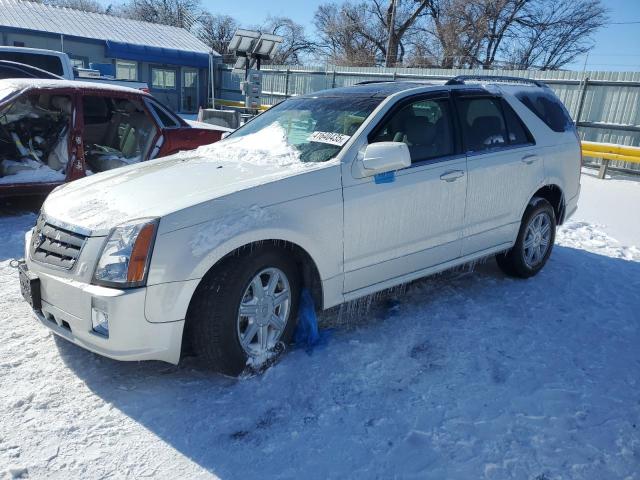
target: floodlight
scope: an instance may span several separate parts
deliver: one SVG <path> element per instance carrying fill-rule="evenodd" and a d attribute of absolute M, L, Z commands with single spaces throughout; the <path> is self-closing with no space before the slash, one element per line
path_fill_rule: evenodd
<path fill-rule="evenodd" d="M 271 59 L 279 45 L 285 40 L 282 36 L 270 34 L 263 33 L 255 44 L 255 45 L 251 53 L 253 57 L 264 59 Z"/>
<path fill-rule="evenodd" d="M 240 29 L 237 29 L 228 45 L 228 51 L 235 53 L 241 56 L 245 56 L 252 51 L 256 42 L 260 37 L 260 33 L 256 31 Z"/>

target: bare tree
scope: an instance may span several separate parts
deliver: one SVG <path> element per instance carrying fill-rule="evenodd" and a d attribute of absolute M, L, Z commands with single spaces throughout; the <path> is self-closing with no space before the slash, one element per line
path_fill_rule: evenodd
<path fill-rule="evenodd" d="M 403 42 L 405 36 L 416 23 L 420 17 L 426 13 L 425 10 L 429 3 L 429 0 L 406 0 L 402 2 L 399 0 L 391 0 L 382 2 L 381 0 L 372 0 L 369 8 L 382 27 L 385 33 L 384 38 L 384 47 L 381 48 L 385 55 L 385 66 L 389 67 L 396 66 L 397 62 L 402 62 L 405 52 L 405 48 Z"/>
<path fill-rule="evenodd" d="M 424 42 L 432 44 L 431 50 L 438 52 L 440 66 L 444 68 L 465 67 L 473 67 L 485 34 L 485 25 L 478 26 L 476 8 L 467 0 L 431 0 L 428 5 L 429 21 L 424 24 Z"/>
<path fill-rule="evenodd" d="M 319 6 L 314 15 L 314 22 L 318 38 L 319 47 L 325 54 L 329 61 L 337 65 L 364 66 L 374 66 L 380 58 L 381 50 L 384 46 L 379 24 L 377 31 L 372 31 L 369 27 L 373 21 L 365 3 L 354 4 L 346 3 L 339 5 L 335 3 L 327 3 Z"/>
<path fill-rule="evenodd" d="M 270 63 L 282 65 L 298 65 L 302 64 L 304 59 L 316 50 L 316 44 L 306 34 L 304 27 L 287 17 L 269 17 L 264 26 L 259 29 L 263 32 L 280 35 L 285 39 L 279 47 Z"/>
<path fill-rule="evenodd" d="M 119 14 L 128 18 L 179 27 L 189 29 L 196 23 L 201 15 L 200 0 L 127 0 L 120 8 Z"/>
<path fill-rule="evenodd" d="M 606 10 L 600 0 L 430 0 L 428 10 L 430 17 L 423 27 L 425 32 L 431 36 L 436 47 L 431 47 L 432 51 L 440 50 L 441 66 L 448 68 L 459 67 L 480 67 L 488 69 L 501 65 L 512 67 L 553 69 L 562 67 L 592 47 L 591 35 L 606 21 Z"/>
<path fill-rule="evenodd" d="M 557 69 L 573 61 L 579 56 L 589 51 L 593 46 L 592 36 L 607 20 L 607 12 L 599 0 L 577 0 L 561 2 L 549 0 L 544 0 L 537 3 L 531 10 L 530 15 L 520 20 L 518 26 L 517 33 L 507 54 L 508 61 L 516 68 L 538 68 L 543 70 Z"/>
<path fill-rule="evenodd" d="M 239 28 L 239 24 L 233 17 L 226 15 L 214 15 L 207 12 L 202 15 L 199 20 L 199 24 L 196 30 L 196 34 L 204 43 L 215 51 L 223 55 L 223 60 L 228 63 L 233 61 L 233 54 L 227 52 L 228 45 L 235 31 Z"/>

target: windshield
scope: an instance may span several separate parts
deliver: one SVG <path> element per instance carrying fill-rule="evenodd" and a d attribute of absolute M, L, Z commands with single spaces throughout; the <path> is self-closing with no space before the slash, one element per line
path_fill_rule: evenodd
<path fill-rule="evenodd" d="M 382 98 L 342 96 L 344 97 L 311 97 L 290 99 L 266 111 L 232 134 L 227 138 L 248 146 L 255 143 L 257 148 L 264 147 L 264 140 L 278 141 L 279 147 L 290 151 L 289 155 L 301 162 L 324 162 L 334 158 L 363 122 L 382 100 Z"/>

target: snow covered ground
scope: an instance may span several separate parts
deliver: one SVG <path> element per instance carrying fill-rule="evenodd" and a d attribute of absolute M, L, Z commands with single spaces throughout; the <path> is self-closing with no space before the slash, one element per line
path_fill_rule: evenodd
<path fill-rule="evenodd" d="M 19 294 L 16 271 L 9 267 L 10 258 L 21 256 L 23 232 L 34 223 L 32 212 L 0 217 L 0 476 L 60 479 L 137 478 L 276 478 L 593 479 L 640 479 L 640 248 L 640 182 L 622 178 L 602 181 L 585 172 L 580 210 L 559 232 L 551 261 L 537 277 L 526 281 L 505 278 L 490 261 L 469 272 L 450 273 L 413 284 L 402 294 L 324 316 L 325 323 L 336 325 L 325 345 L 310 352 L 295 348 L 263 375 L 239 381 L 198 371 L 189 361 L 179 367 L 158 363 L 121 363 L 105 359 L 58 339 L 33 321 Z"/>

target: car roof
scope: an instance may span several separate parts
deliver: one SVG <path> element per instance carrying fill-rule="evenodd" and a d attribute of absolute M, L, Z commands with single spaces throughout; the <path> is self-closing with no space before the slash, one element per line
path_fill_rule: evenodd
<path fill-rule="evenodd" d="M 68 55 L 63 52 L 53 50 L 36 48 L 26 47 L 4 46 L 0 46 L 0 52 L 19 52 L 31 54 L 36 54 L 53 56 L 60 57 L 67 57 Z"/>
<path fill-rule="evenodd" d="M 338 97 L 345 96 L 368 97 L 380 97 L 384 98 L 399 92 L 413 89 L 429 87 L 442 87 L 442 83 L 423 81 L 370 81 L 348 86 L 323 90 L 304 95 L 306 97 Z"/>
<path fill-rule="evenodd" d="M 479 75 L 456 76 L 448 81 L 418 80 L 375 80 L 362 82 L 355 85 L 323 90 L 305 95 L 306 98 L 351 96 L 360 97 L 380 97 L 385 98 L 396 93 L 411 90 L 427 91 L 432 90 L 473 90 L 484 91 L 489 93 L 510 92 L 543 88 L 548 89 L 547 85 L 539 81 L 516 77 L 491 76 Z"/>
<path fill-rule="evenodd" d="M 116 92 L 143 95 L 147 95 L 143 92 L 133 88 L 101 82 L 92 82 L 72 80 L 40 79 L 32 79 L 34 78 L 24 79 L 17 78 L 15 79 L 4 79 L 0 80 L 0 87 L 12 87 L 16 90 L 39 88 L 54 89 L 54 88 L 67 89 L 71 88 L 74 89 L 100 90 L 102 91 L 106 90 Z"/>

